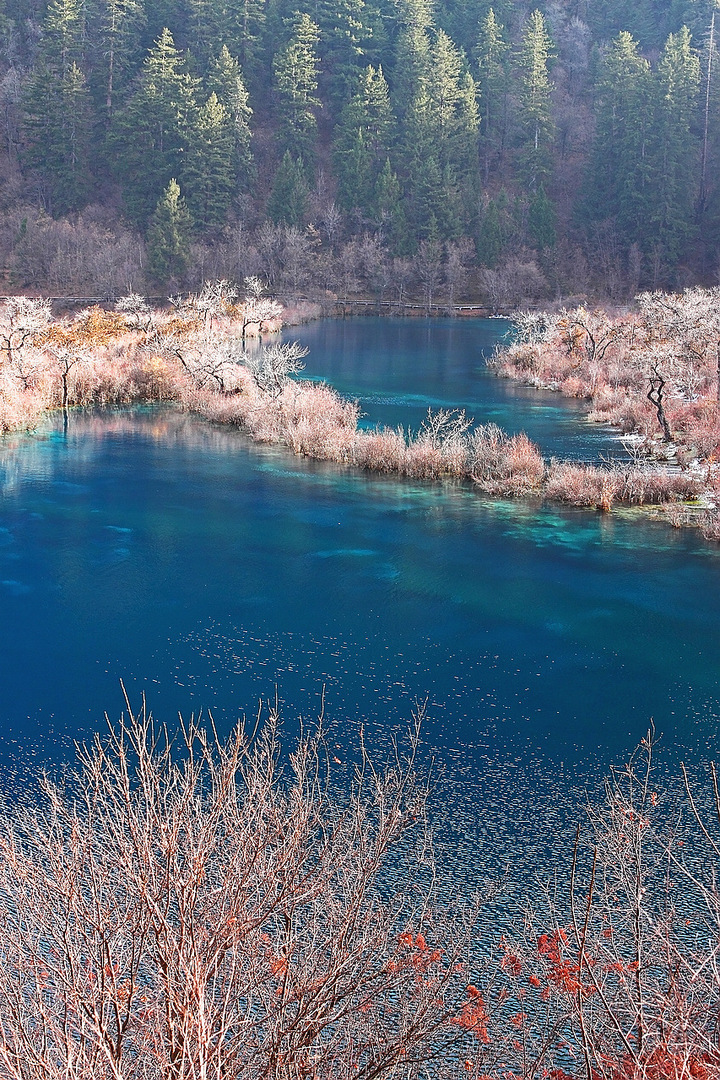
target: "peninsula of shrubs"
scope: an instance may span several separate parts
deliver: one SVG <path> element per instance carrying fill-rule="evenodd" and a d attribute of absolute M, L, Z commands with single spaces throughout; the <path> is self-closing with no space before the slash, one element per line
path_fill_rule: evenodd
<path fill-rule="evenodd" d="M 718 482 L 718 384 L 720 359 L 720 290 L 693 289 L 681 295 L 643 294 L 630 312 L 615 317 L 582 308 L 556 313 L 518 313 L 516 341 L 489 360 L 497 373 L 588 400 L 588 420 L 615 425 L 625 438 L 622 460 L 591 465 L 545 459 L 525 434 L 509 435 L 494 424 L 477 424 L 461 410 L 431 410 L 417 432 L 398 427 L 359 428 L 359 403 L 343 398 L 329 385 L 294 378 L 303 368 L 304 348 L 276 338 L 284 318 L 302 318 L 302 312 L 284 312 L 258 278 L 247 278 L 242 294 L 227 281 L 207 282 L 199 292 L 155 310 L 141 296 L 127 295 L 110 311 L 95 307 L 54 319 L 49 301 L 11 296 L 0 304 L 0 432 L 33 429 L 48 410 L 165 401 L 217 423 L 234 424 L 255 441 L 286 446 L 297 454 L 370 471 L 423 480 L 453 479 L 470 482 L 486 495 L 540 497 L 607 511 L 616 504 L 661 506 L 674 525 L 695 522 L 710 536 L 718 534 L 714 505 Z"/>

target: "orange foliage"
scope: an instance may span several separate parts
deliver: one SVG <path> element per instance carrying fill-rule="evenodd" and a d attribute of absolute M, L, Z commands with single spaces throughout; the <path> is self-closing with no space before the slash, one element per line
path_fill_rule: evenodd
<path fill-rule="evenodd" d="M 475 986 L 469 984 L 467 988 L 468 1000 L 463 1003 L 460 1014 L 453 1019 L 457 1025 L 474 1035 L 481 1043 L 486 1045 L 490 1043 L 490 1038 L 488 1032 L 488 1026 L 489 1020 L 483 996 Z"/>

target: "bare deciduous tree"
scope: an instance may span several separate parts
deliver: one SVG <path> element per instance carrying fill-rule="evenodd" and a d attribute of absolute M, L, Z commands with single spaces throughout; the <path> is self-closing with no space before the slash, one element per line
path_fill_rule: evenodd
<path fill-rule="evenodd" d="M 22 296 L 5 298 L 0 305 L 0 347 L 5 354 L 10 365 L 15 364 L 19 353 L 38 340 L 48 327 L 51 317 L 51 305 L 49 300 Z"/>
<path fill-rule="evenodd" d="M 115 310 L 123 315 L 132 329 L 139 330 L 147 334 L 150 330 L 153 324 L 154 311 L 145 297 L 135 293 L 131 293 L 119 299 L 115 305 Z"/>
<path fill-rule="evenodd" d="M 192 721 L 182 726 L 177 745 L 144 711 L 130 713 L 80 753 L 79 768 L 62 787 L 43 780 L 41 800 L 25 810 L 5 810 L 0 842 L 0 1074 L 8 1080 L 264 1080 L 413 1078 L 449 1069 L 485 1022 L 480 992 L 468 996 L 465 960 L 476 910 L 445 913 L 433 904 L 431 854 L 423 824 L 426 790 L 415 774 L 417 728 L 412 729 L 407 748 L 380 771 L 363 750 L 350 774 L 350 786 L 335 784 L 339 770 L 324 741 L 322 724 L 301 736 L 288 760 L 282 755 L 277 709 L 251 732 L 241 726 L 224 742 Z"/>
<path fill-rule="evenodd" d="M 273 343 L 245 356 L 244 362 L 259 390 L 273 400 L 278 398 L 290 378 L 300 372 L 304 367 L 302 360 L 310 350 L 297 342 Z"/>
<path fill-rule="evenodd" d="M 239 308 L 241 325 L 241 335 L 244 341 L 249 326 L 256 325 L 260 334 L 271 323 L 279 319 L 283 309 L 281 304 L 272 298 L 265 295 L 265 285 L 258 276 L 249 276 L 244 279 L 245 291 L 245 297 Z"/>

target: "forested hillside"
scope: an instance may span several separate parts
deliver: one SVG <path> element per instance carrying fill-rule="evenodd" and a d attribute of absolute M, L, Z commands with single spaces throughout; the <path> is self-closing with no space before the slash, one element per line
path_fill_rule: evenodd
<path fill-rule="evenodd" d="M 535 298 L 589 294 L 620 300 L 641 289 L 716 281 L 720 246 L 720 74 L 713 0 L 551 0 L 538 6 L 518 0 L 418 0 L 51 0 L 0 0 L 0 264 L 7 289 L 111 294 L 196 286 L 202 278 L 262 275 L 276 291 L 422 297 L 428 303 L 482 295 L 497 309 Z"/>

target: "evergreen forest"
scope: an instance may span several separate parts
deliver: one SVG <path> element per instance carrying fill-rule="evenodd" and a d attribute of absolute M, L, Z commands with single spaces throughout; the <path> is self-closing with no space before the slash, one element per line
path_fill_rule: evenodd
<path fill-rule="evenodd" d="M 0 264 L 5 290 L 107 295 L 197 287 L 203 279 L 257 275 L 283 295 L 421 297 L 429 304 L 483 296 L 497 311 L 524 301 L 593 295 L 619 302 L 641 290 L 716 283 L 720 249 L 720 61 L 714 0 L 551 0 L 537 5 L 520 0 L 231 0 L 0 0 Z"/>

